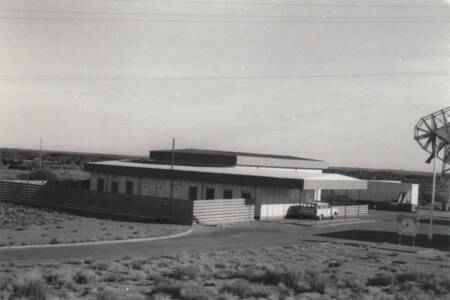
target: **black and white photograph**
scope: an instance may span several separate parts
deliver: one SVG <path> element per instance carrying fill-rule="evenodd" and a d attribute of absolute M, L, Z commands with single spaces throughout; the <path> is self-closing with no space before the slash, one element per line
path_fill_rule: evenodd
<path fill-rule="evenodd" d="M 442 300 L 450 298 L 450 0 L 0 0 L 0 300 L 237 300 L 241 299 L 260 300 Z"/>

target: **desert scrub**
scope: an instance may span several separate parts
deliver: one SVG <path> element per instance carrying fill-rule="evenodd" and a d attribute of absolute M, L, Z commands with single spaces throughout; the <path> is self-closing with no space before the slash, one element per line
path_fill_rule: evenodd
<path fill-rule="evenodd" d="M 186 266 L 180 266 L 176 267 L 172 275 L 174 278 L 182 280 L 188 280 L 197 278 L 203 273 L 202 269 L 194 265 L 188 265 Z"/>
<path fill-rule="evenodd" d="M 10 297 L 11 299 L 22 298 L 33 300 L 46 300 L 48 295 L 48 288 L 45 282 L 41 273 L 31 272 L 19 277 L 12 285 L 13 293 Z"/>
<path fill-rule="evenodd" d="M 75 276 L 74 274 L 73 279 L 77 284 L 81 284 L 94 283 L 97 281 L 97 274 L 91 270 L 83 269 L 76 271 Z"/>
<path fill-rule="evenodd" d="M 245 279 L 251 282 L 261 283 L 267 285 L 278 285 L 281 283 L 299 293 L 310 291 L 317 292 L 323 294 L 326 286 L 323 276 L 316 271 L 312 270 L 307 270 L 305 271 L 299 268 L 289 267 L 275 267 L 271 265 L 259 265 L 237 270 L 231 277 Z"/>
<path fill-rule="evenodd" d="M 389 286 L 394 284 L 394 277 L 392 274 L 386 273 L 379 273 L 372 277 L 368 278 L 367 281 L 367 285 L 372 286 Z"/>
<path fill-rule="evenodd" d="M 59 288 L 73 288 L 74 283 L 72 278 L 73 276 L 74 275 L 70 272 L 72 271 L 57 269 L 52 269 L 51 271 L 44 276 L 45 280 L 48 285 L 55 285 Z"/>
<path fill-rule="evenodd" d="M 253 284 L 246 280 L 242 279 L 238 279 L 233 282 L 225 283 L 220 290 L 220 294 L 227 294 L 237 296 L 240 298 L 267 298 L 272 294 L 269 288 L 263 285 L 259 284 Z"/>

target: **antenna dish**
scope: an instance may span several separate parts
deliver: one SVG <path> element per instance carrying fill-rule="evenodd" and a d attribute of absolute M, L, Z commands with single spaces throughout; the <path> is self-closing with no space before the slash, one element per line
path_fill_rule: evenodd
<path fill-rule="evenodd" d="M 430 154 L 429 158 L 425 162 L 429 164 L 434 158 L 435 153 L 437 153 L 437 158 L 441 159 L 445 163 L 449 163 L 450 155 L 449 156 L 450 146 L 450 107 L 448 107 L 428 115 L 420 119 L 418 123 L 416 124 L 414 132 L 414 137 L 421 147 Z"/>

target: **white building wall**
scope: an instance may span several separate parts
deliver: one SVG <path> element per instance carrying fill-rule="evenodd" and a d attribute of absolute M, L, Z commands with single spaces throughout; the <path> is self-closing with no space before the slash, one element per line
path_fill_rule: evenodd
<path fill-rule="evenodd" d="M 409 203 L 417 205 L 419 196 L 419 184 L 405 183 L 393 181 L 383 181 L 369 180 L 367 186 L 367 190 L 352 190 L 347 191 L 348 196 L 350 199 L 367 201 L 374 202 L 390 202 L 395 199 L 398 199 L 400 193 L 406 193 L 406 198 L 404 203 Z M 335 195 L 345 195 L 345 191 L 335 191 Z"/>
<path fill-rule="evenodd" d="M 177 199 L 188 199 L 189 195 L 189 187 L 193 186 L 197 187 L 197 199 L 201 200 L 206 198 L 206 188 L 215 188 L 215 199 L 224 199 L 223 194 L 224 190 L 232 190 L 233 198 L 241 198 L 243 193 L 249 193 L 251 198 L 255 199 L 255 213 L 257 217 L 263 218 L 283 218 L 286 214 L 291 206 L 298 205 L 301 196 L 301 201 L 305 201 L 312 202 L 316 199 L 320 198 L 320 190 L 305 190 L 300 193 L 300 189 L 292 189 L 269 187 L 262 187 L 233 185 L 218 183 L 209 183 L 190 181 L 173 181 L 173 197 Z M 90 184 L 91 190 L 96 190 L 98 178 L 104 178 L 106 183 L 106 191 L 111 192 L 112 181 L 118 181 L 118 192 L 125 194 L 126 181 L 133 181 L 133 194 L 138 195 L 160 197 L 166 198 L 170 197 L 170 180 L 164 179 L 142 178 L 117 175 L 111 175 L 91 173 Z"/>

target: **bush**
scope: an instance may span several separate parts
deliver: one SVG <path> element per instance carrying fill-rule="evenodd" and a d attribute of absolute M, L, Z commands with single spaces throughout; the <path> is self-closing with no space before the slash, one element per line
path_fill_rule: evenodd
<path fill-rule="evenodd" d="M 48 169 L 43 169 L 42 171 L 38 170 L 32 172 L 28 174 L 21 174 L 17 176 L 17 179 L 22 180 L 45 180 L 53 182 L 58 181 L 58 178 L 56 174 L 52 171 Z"/>
<path fill-rule="evenodd" d="M 73 280 L 78 284 L 83 284 L 95 282 L 97 281 L 97 276 L 93 271 L 89 270 L 78 270 L 73 277 Z"/>
<path fill-rule="evenodd" d="M 65 288 L 72 288 L 73 286 L 73 282 L 72 278 L 68 272 L 63 270 L 55 270 L 53 269 L 50 273 L 45 276 L 46 283 L 50 285 L 56 285 L 60 288 L 64 287 Z"/>
<path fill-rule="evenodd" d="M 233 282 L 225 284 L 219 291 L 223 294 L 229 294 L 238 296 L 240 298 L 266 298 L 271 293 L 264 286 L 256 285 L 251 284 L 249 281 L 243 279 L 239 279 Z"/>
<path fill-rule="evenodd" d="M 381 273 L 377 274 L 373 277 L 367 279 L 367 285 L 374 286 L 384 286 L 393 285 L 394 281 L 394 277 L 390 274 L 384 273 Z"/>
<path fill-rule="evenodd" d="M 23 297 L 23 298 L 31 300 L 43 300 L 47 299 L 47 294 L 48 290 L 47 286 L 40 273 L 32 272 L 18 278 L 13 284 L 13 295 L 12 299 Z"/>
<path fill-rule="evenodd" d="M 270 285 L 278 285 L 281 283 L 299 293 L 310 291 L 317 292 L 323 294 L 325 290 L 326 284 L 324 279 L 318 272 L 311 270 L 304 271 L 298 268 L 276 268 L 270 265 L 261 265 L 236 271 L 232 276 L 232 277 L 245 279 L 251 282 L 255 282 Z"/>
<path fill-rule="evenodd" d="M 201 275 L 202 271 L 199 267 L 193 265 L 189 265 L 187 266 L 183 266 L 177 267 L 172 275 L 173 277 L 177 279 L 184 280 L 194 279 Z"/>

